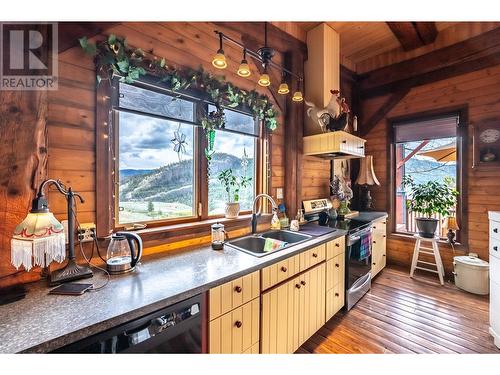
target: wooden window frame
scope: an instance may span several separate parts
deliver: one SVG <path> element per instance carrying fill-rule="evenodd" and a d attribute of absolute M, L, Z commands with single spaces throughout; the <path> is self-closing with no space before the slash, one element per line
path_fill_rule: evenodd
<path fill-rule="evenodd" d="M 117 223 L 118 183 L 116 182 L 118 157 L 116 123 L 119 81 L 117 78 L 108 83 L 101 83 L 98 87 L 96 93 L 96 216 L 97 237 L 101 238 L 106 237 L 118 230 L 123 230 L 126 225 Z M 229 224 L 232 220 L 224 219 L 224 215 L 208 215 L 208 182 L 206 178 L 208 163 L 203 152 L 207 143 L 200 121 L 200 105 L 204 105 L 206 111 L 208 105 L 213 104 L 205 93 L 199 90 L 191 89 L 180 92 L 174 92 L 154 82 L 154 77 L 146 77 L 133 84 L 139 87 L 174 95 L 180 95 L 195 102 L 195 121 L 193 122 L 148 114 L 148 116 L 192 124 L 195 128 L 194 134 L 196 146 L 193 150 L 195 185 L 195 216 L 177 219 L 156 220 L 149 222 L 141 222 L 155 232 L 162 229 L 166 231 L 184 225 L 194 225 L 199 228 L 203 228 L 214 221 L 221 220 Z M 271 163 L 270 150 L 271 145 L 269 132 L 264 129 L 263 122 L 255 119 L 258 133 L 255 137 L 254 156 L 255 160 L 254 165 L 254 195 L 269 191 L 271 186 L 271 178 L 270 167 Z M 244 108 L 227 108 L 230 110 L 252 116 L 251 112 Z M 251 209 L 240 213 L 244 219 L 251 214 Z M 237 134 L 244 134 L 236 131 L 224 130 Z M 235 223 L 240 223 L 242 219 L 234 219 Z M 200 212 L 199 203 L 202 203 Z"/>
<path fill-rule="evenodd" d="M 388 227 L 391 234 L 413 238 L 413 234 L 400 232 L 396 231 L 395 209 L 396 205 L 396 178 L 395 174 L 396 166 L 396 147 L 394 129 L 394 124 L 397 123 L 415 121 L 423 121 L 438 117 L 443 117 L 449 115 L 459 115 L 459 120 L 456 137 L 457 141 L 457 189 L 460 193 L 457 199 L 457 209 L 456 213 L 457 221 L 460 229 L 457 235 L 457 248 L 464 248 L 468 246 L 468 173 L 469 166 L 468 161 L 468 137 L 469 117 L 467 104 L 459 106 L 449 107 L 389 118 L 387 121 L 388 128 L 387 137 L 387 181 L 389 181 L 389 186 L 387 190 L 387 198 L 389 213 Z"/>

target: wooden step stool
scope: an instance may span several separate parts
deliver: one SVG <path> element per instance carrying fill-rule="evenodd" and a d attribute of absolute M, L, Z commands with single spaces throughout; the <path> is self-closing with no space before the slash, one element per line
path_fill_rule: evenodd
<path fill-rule="evenodd" d="M 413 277 L 415 269 L 436 273 L 438 274 L 441 285 L 444 285 L 444 281 L 443 279 L 444 273 L 444 269 L 438 246 L 438 242 L 439 238 L 436 237 L 432 238 L 426 238 L 417 234 L 413 236 L 416 238 L 410 274 L 410 277 Z M 435 263 L 419 260 L 419 254 L 425 254 L 434 256 Z M 419 263 L 429 266 L 435 266 L 437 270 L 418 266 Z M 432 248 L 423 246 L 421 242 L 432 242 Z"/>

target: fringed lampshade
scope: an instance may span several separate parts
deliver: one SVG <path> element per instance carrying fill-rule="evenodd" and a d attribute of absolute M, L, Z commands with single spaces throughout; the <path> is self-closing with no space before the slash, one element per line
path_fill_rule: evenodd
<path fill-rule="evenodd" d="M 54 216 L 51 212 L 30 212 L 24 220 L 15 228 L 11 244 L 11 264 L 18 269 L 21 265 L 28 271 L 34 266 L 38 266 L 45 267 L 49 264 L 54 261 L 61 263 L 65 258 L 66 254 L 64 229 L 62 225 Z"/>

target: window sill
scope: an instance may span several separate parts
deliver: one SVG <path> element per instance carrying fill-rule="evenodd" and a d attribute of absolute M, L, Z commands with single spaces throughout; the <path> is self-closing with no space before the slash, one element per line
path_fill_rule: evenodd
<path fill-rule="evenodd" d="M 142 229 L 134 231 L 133 232 L 139 235 L 144 242 L 173 242 L 173 240 L 180 240 L 189 238 L 193 238 L 210 235 L 211 231 L 211 225 L 217 223 L 224 224 L 226 232 L 247 227 L 250 230 L 252 214 L 244 214 L 235 219 L 215 218 L 201 221 L 177 224 Z M 270 222 L 272 214 L 262 214 L 257 220 L 258 224 Z"/>

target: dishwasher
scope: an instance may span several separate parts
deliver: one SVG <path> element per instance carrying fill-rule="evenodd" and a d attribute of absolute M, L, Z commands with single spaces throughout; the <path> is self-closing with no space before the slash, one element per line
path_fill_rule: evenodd
<path fill-rule="evenodd" d="M 181 353 L 202 353 L 202 314 L 204 307 L 202 294 L 196 296 L 108 330 L 55 350 L 53 353 Z"/>

